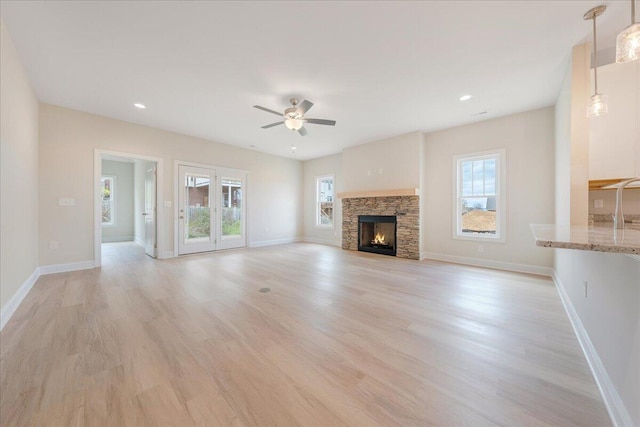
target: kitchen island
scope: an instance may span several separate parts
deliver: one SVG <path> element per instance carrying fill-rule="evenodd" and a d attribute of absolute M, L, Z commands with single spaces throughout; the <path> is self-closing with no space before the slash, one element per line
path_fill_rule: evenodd
<path fill-rule="evenodd" d="M 636 224 L 626 224 L 624 229 L 613 229 L 613 223 L 609 222 L 586 226 L 560 226 L 552 224 L 531 224 L 531 229 L 535 238 L 537 246 L 554 248 L 583 250 L 636 255 L 640 255 L 640 226 Z"/>

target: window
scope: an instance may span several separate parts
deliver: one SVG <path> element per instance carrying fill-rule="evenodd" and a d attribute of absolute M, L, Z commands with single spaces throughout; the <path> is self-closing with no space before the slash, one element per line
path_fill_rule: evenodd
<path fill-rule="evenodd" d="M 101 176 L 101 189 L 102 211 L 102 225 L 115 225 L 115 177 L 111 176 Z"/>
<path fill-rule="evenodd" d="M 322 227 L 333 228 L 333 224 L 334 218 L 333 214 L 334 210 L 334 178 L 332 174 L 331 176 L 318 177 L 316 180 L 317 193 L 316 194 L 316 227 Z"/>
<path fill-rule="evenodd" d="M 505 156 L 504 149 L 490 152 L 478 153 L 454 157 L 455 184 L 454 231 L 453 238 L 505 242 Z"/>

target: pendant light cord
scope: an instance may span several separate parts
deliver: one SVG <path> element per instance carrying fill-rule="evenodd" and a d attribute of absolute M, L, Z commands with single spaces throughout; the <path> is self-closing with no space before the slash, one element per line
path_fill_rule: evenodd
<path fill-rule="evenodd" d="M 594 15 L 593 18 L 593 30 L 594 58 L 594 76 L 595 90 L 595 94 L 598 94 L 598 90 L 597 69 L 598 66 L 597 61 L 597 47 L 596 26 L 596 15 Z"/>

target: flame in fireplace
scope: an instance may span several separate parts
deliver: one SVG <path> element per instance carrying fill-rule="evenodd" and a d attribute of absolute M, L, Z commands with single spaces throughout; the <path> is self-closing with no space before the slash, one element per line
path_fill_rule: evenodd
<path fill-rule="evenodd" d="M 375 237 L 374 242 L 376 244 L 385 244 L 385 235 L 383 234 L 377 233 Z"/>

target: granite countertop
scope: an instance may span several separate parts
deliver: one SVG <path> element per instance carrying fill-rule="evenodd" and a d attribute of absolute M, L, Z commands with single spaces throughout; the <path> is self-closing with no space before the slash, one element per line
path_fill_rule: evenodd
<path fill-rule="evenodd" d="M 613 229 L 613 222 L 598 222 L 593 225 L 587 226 L 558 226 L 551 224 L 531 224 L 531 228 L 535 238 L 537 246 L 545 247 L 571 249 L 640 255 L 640 224 L 625 224 L 625 229 Z"/>

